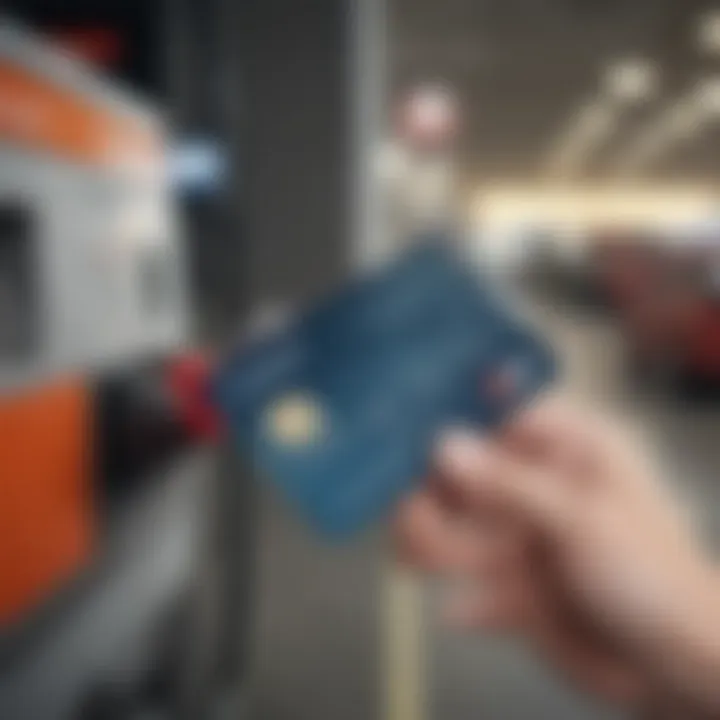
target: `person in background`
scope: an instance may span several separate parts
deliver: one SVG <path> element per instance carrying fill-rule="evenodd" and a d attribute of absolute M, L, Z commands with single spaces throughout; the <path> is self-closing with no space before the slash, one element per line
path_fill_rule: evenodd
<path fill-rule="evenodd" d="M 720 571 L 700 548 L 680 510 L 657 481 L 659 474 L 618 423 L 591 416 L 557 399 L 548 399 L 525 411 L 492 440 L 463 431 L 449 432 L 438 445 L 435 475 L 400 508 L 396 520 L 397 547 L 401 560 L 422 571 L 463 579 L 463 592 L 449 602 L 448 617 L 457 626 L 518 634 L 581 688 L 647 718 L 720 718 Z"/>

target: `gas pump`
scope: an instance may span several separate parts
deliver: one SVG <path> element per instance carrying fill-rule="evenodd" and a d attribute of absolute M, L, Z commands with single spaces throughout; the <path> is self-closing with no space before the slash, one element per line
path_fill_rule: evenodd
<path fill-rule="evenodd" d="M 35 720 L 246 717 L 249 644 L 259 650 L 251 663 L 281 668 L 273 686 L 290 708 L 305 700 L 303 671 L 318 672 L 310 663 L 283 674 L 285 636 L 265 630 L 296 623 L 297 631 L 328 620 L 323 584 L 309 588 L 308 611 L 289 618 L 278 601 L 294 593 L 296 572 L 329 573 L 343 587 L 373 585 L 376 568 L 370 558 L 347 564 L 342 557 L 318 556 L 316 545 L 290 527 L 274 522 L 274 506 L 255 494 L 252 473 L 230 446 L 208 451 L 204 443 L 218 434 L 212 414 L 197 399 L 208 362 L 193 346 L 184 278 L 185 260 L 163 171 L 164 122 L 152 107 L 23 33 L 2 29 L 0 68 L 12 76 L 7 92 L 0 91 L 0 204 L 21 205 L 0 219 L 0 267 L 9 268 L 0 284 L 0 347 L 0 393 L 0 498 L 15 493 L 20 540 L 0 531 L 9 570 L 15 562 L 21 589 L 9 602 L 0 634 L 0 718 Z M 218 132 L 234 141 L 220 147 L 237 177 L 223 185 L 221 204 L 236 211 L 230 223 L 184 208 L 195 228 L 192 265 L 224 271 L 195 279 L 206 300 L 203 335 L 219 346 L 233 338 L 244 316 L 272 301 L 303 302 L 338 284 L 354 261 L 369 256 L 375 204 L 372 161 L 382 115 L 379 53 L 382 2 L 266 0 L 198 4 L 184 0 L 152 22 L 151 50 L 169 50 L 161 91 L 179 133 Z M 318 638 L 313 653 L 337 677 L 354 677 L 358 654 L 339 659 L 331 642 Z M 351 610 L 371 669 L 375 658 L 373 609 L 352 599 Z M 153 3 L 95 3 L 78 0 L 63 6 L 138 8 L 149 15 L 162 10 Z M 29 84 L 32 101 L 15 110 L 8 131 L 7 102 Z M 32 551 L 41 570 L 30 584 L 19 569 Z M 37 428 L 43 428 L 47 465 L 39 462 Z M 254 572 L 256 543 L 263 544 L 263 572 Z M 373 668 L 364 695 L 371 703 L 376 674 Z M 263 599 L 250 623 L 255 595 Z M 17 6 L 56 4 L 18 1 Z M 282 677 L 299 678 L 285 686 Z"/>
<path fill-rule="evenodd" d="M 143 101 L 114 86 L 29 33 L 3 23 L 0 27 L 0 717 L 22 720 L 130 717 L 153 709 L 175 718 L 185 703 L 196 654 L 187 652 L 198 624 L 193 606 L 199 554 L 210 514 L 205 490 L 213 459 L 192 441 L 173 394 L 171 367 L 181 359 L 191 340 L 182 246 L 164 170 L 165 129 L 160 114 Z"/>

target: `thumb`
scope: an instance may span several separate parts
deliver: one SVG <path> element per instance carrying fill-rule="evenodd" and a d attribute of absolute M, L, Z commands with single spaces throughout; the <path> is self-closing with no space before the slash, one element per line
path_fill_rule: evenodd
<path fill-rule="evenodd" d="M 460 496 L 469 510 L 485 510 L 490 506 L 501 506 L 517 514 L 551 534 L 557 534 L 572 516 L 570 505 L 570 488 L 551 474 L 535 466 L 526 464 L 498 446 L 466 431 L 458 431 L 447 434 L 439 443 L 436 460 L 444 481 L 450 484 L 455 494 Z"/>

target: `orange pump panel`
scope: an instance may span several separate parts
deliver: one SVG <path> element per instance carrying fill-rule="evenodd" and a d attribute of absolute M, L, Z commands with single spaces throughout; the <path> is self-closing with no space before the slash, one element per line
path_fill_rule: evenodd
<path fill-rule="evenodd" d="M 0 58 L 0 140 L 65 159 L 104 168 L 133 168 L 155 165 L 161 156 L 161 146 L 152 129 L 144 127 L 139 121 L 93 105 L 80 95 L 64 88 L 24 68 Z"/>
<path fill-rule="evenodd" d="M 49 385 L 0 398 L 0 625 L 14 620 L 36 605 L 50 592 L 80 569 L 89 558 L 94 540 L 94 518 L 91 482 L 91 404 L 87 386 L 80 380 L 63 380 Z"/>

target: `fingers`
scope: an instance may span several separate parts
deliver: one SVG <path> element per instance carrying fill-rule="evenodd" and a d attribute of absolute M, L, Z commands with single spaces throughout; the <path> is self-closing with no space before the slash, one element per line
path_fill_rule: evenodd
<path fill-rule="evenodd" d="M 551 611 L 543 609 L 529 629 L 529 638 L 538 652 L 569 678 L 573 684 L 589 693 L 603 698 L 615 704 L 630 708 L 641 706 L 647 699 L 649 688 L 647 680 L 634 665 L 615 652 L 604 647 L 601 641 L 574 631 Z"/>
<path fill-rule="evenodd" d="M 444 615 L 449 624 L 457 629 L 510 632 L 525 638 L 539 654 L 568 676 L 576 686 L 615 703 L 630 707 L 636 707 L 644 702 L 648 689 L 645 679 L 634 666 L 604 642 L 602 636 L 585 631 L 569 617 L 567 609 L 558 604 L 556 596 L 538 573 L 531 559 L 527 558 L 528 562 L 507 566 L 497 571 L 482 573 L 479 578 L 455 588 L 445 604 Z"/>
<path fill-rule="evenodd" d="M 652 468 L 644 466 L 636 449 L 644 444 L 632 424 L 617 417 L 609 418 L 598 414 L 581 411 L 560 397 L 552 396 L 543 399 L 528 408 L 503 429 L 502 442 L 519 455 L 555 468 L 569 481 L 579 486 L 620 486 L 633 485 L 638 478 L 653 476 Z"/>
<path fill-rule="evenodd" d="M 604 444 L 607 439 L 599 428 L 597 420 L 586 413 L 581 413 L 558 397 L 549 397 L 541 400 L 528 408 L 503 429 L 501 440 L 511 450 L 531 462 L 537 462 L 558 470 L 565 479 L 577 483 L 587 482 L 598 475 L 599 466 L 606 454 Z"/>
<path fill-rule="evenodd" d="M 419 570 L 435 574 L 462 575 L 471 575 L 511 563 L 524 555 L 527 544 L 527 535 L 521 527 L 509 520 L 480 513 L 470 514 L 459 509 L 455 501 L 448 505 L 442 493 L 436 493 L 434 489 L 418 493 L 404 501 L 398 510 L 393 528 L 396 551 L 401 561 Z"/>
<path fill-rule="evenodd" d="M 394 528 L 394 538 L 397 553 L 402 561 L 411 566 L 429 573 L 444 573 L 467 568 L 471 566 L 476 553 L 475 540 L 468 531 L 430 492 L 420 492 L 410 497 L 401 504 L 397 513 Z"/>
<path fill-rule="evenodd" d="M 528 622 L 532 600 L 532 589 L 528 587 L 520 565 L 512 564 L 501 568 L 495 568 L 484 571 L 479 577 L 459 588 L 452 588 L 444 608 L 445 619 L 453 627 L 465 630 L 506 631 L 513 632 L 522 630 Z"/>
<path fill-rule="evenodd" d="M 548 397 L 533 403 L 503 428 L 503 440 L 517 450 L 533 458 L 544 457 L 547 453 L 568 445 L 574 446 L 585 445 L 587 440 L 585 429 L 589 421 L 558 397 Z"/>
<path fill-rule="evenodd" d="M 494 508 L 524 519 L 552 534 L 561 531 L 563 527 L 572 517 L 572 493 L 552 475 L 535 466 L 527 464 L 512 456 L 497 445 L 489 443 L 470 433 L 459 431 L 445 437 L 441 443 L 437 455 L 438 467 L 446 482 L 450 483 L 463 498 L 469 510 L 476 512 Z"/>

